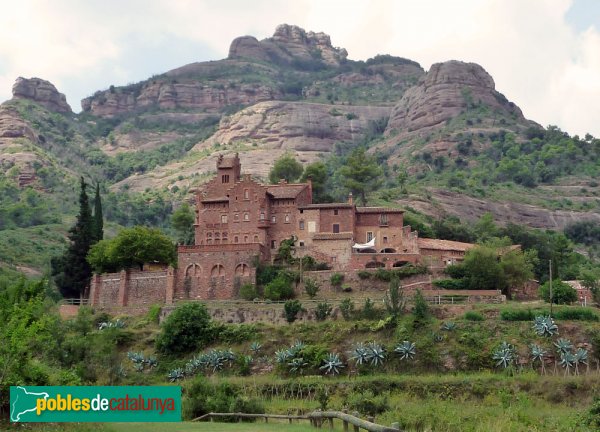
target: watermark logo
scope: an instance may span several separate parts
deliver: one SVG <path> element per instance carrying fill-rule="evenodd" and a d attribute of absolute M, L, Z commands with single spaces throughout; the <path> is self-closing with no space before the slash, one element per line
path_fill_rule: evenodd
<path fill-rule="evenodd" d="M 181 422 L 181 386 L 10 386 L 10 421 L 15 422 Z"/>

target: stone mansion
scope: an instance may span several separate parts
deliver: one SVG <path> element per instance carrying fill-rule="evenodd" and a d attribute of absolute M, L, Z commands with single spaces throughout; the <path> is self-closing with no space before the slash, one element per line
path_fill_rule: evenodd
<path fill-rule="evenodd" d="M 217 161 L 217 174 L 213 179 L 195 191 L 195 245 L 178 247 L 178 268 L 141 271 L 129 270 L 114 274 L 94 275 L 90 295 L 90 304 L 100 306 L 169 303 L 182 299 L 232 299 L 238 296 L 239 287 L 246 282 L 255 283 L 255 261 L 271 262 L 281 242 L 294 236 L 297 256 L 311 255 L 316 261 L 326 262 L 334 271 L 349 272 L 369 268 L 388 268 L 399 267 L 408 263 L 419 263 L 438 268 L 463 259 L 465 252 L 474 245 L 459 242 L 419 238 L 417 232 L 404 225 L 403 210 L 383 207 L 359 207 L 353 202 L 351 194 L 345 203 L 313 204 L 311 182 L 290 185 L 284 181 L 274 185 L 265 185 L 242 173 L 239 157 L 235 155 L 230 157 L 220 156 Z"/>

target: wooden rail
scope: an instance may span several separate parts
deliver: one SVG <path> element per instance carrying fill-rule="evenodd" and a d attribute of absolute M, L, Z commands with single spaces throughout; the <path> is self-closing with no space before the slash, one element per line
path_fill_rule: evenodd
<path fill-rule="evenodd" d="M 333 429 L 333 420 L 337 419 L 342 421 L 344 431 L 349 431 L 349 425 L 353 425 L 353 431 L 358 432 L 363 429 L 369 432 L 400 432 L 399 424 L 395 423 L 390 426 L 386 426 L 374 423 L 374 419 L 370 416 L 367 421 L 346 412 L 332 411 L 322 411 L 318 410 L 306 415 L 257 414 L 239 413 L 208 413 L 194 419 L 191 421 L 202 421 L 208 419 L 213 422 L 215 418 L 231 417 L 240 423 L 244 418 L 253 419 L 264 419 L 266 424 L 271 419 L 287 420 L 291 424 L 293 420 L 309 420 L 311 425 L 317 428 L 321 428 L 327 420 L 330 431 Z"/>

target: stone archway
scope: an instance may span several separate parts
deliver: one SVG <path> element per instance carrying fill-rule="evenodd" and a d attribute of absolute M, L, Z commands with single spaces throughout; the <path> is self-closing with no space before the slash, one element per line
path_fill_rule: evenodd
<path fill-rule="evenodd" d="M 235 271 L 235 276 L 238 277 L 246 277 L 250 276 L 250 270 L 249 266 L 245 263 L 241 263 L 236 266 Z"/>
<path fill-rule="evenodd" d="M 196 263 L 192 263 L 185 268 L 184 291 L 185 298 L 189 299 L 199 293 L 200 285 L 200 280 L 202 272 L 200 266 Z"/>

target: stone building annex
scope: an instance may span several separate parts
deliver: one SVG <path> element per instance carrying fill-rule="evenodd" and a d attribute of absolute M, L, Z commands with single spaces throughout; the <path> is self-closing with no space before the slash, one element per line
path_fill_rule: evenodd
<path fill-rule="evenodd" d="M 388 268 L 399 267 L 409 263 L 418 263 L 439 268 L 463 259 L 466 251 L 474 245 L 467 243 L 419 238 L 418 233 L 403 225 L 403 210 L 383 207 L 357 207 L 350 195 L 347 203 L 313 204 L 311 183 L 289 184 L 283 181 L 275 185 L 261 184 L 247 175 L 242 175 L 239 157 L 236 153 L 233 157 L 220 156 L 217 162 L 217 175 L 195 192 L 195 245 L 178 247 L 178 265 L 176 269 L 171 268 L 144 271 L 126 270 L 118 273 L 93 276 L 90 293 L 90 304 L 97 306 L 129 306 L 162 303 L 170 304 L 177 300 L 188 299 L 210 300 L 236 298 L 241 285 L 248 282 L 255 283 L 256 271 L 254 264 L 257 258 L 262 262 L 271 262 L 281 242 L 294 236 L 297 256 L 310 255 L 318 261 L 327 263 L 334 271 L 349 273 L 371 268 Z"/>

